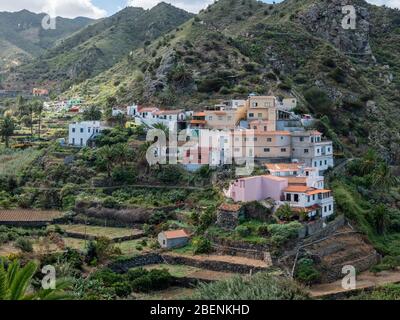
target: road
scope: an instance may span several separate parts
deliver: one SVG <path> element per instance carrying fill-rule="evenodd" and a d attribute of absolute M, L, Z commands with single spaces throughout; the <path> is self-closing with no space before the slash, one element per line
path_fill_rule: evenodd
<path fill-rule="evenodd" d="M 321 298 L 332 295 L 365 289 L 370 289 L 375 287 L 382 286 L 388 284 L 400 283 L 400 270 L 387 271 L 381 272 L 376 275 L 368 271 L 364 272 L 357 276 L 356 286 L 357 286 L 355 290 L 349 290 L 343 289 L 341 283 L 341 279 L 333 283 L 316 285 L 312 286 L 309 291 L 311 296 L 314 298 Z"/>

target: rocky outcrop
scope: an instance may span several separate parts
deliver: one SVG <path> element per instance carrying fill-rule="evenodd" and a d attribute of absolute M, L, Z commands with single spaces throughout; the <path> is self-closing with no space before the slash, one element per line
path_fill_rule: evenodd
<path fill-rule="evenodd" d="M 304 12 L 300 12 L 296 18 L 305 26 L 307 30 L 316 36 L 324 39 L 328 41 L 344 53 L 358 55 L 372 55 L 371 48 L 369 41 L 370 23 L 370 14 L 368 10 L 367 5 L 364 1 L 344 0 L 324 0 L 317 2 L 311 6 Z M 354 6 L 355 10 L 355 29 L 351 29 L 343 28 L 343 23 L 347 24 L 349 11 L 342 9 L 346 6 Z"/>

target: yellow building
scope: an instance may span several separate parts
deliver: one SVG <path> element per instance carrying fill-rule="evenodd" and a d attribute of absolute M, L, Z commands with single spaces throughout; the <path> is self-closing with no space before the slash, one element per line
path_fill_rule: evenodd
<path fill-rule="evenodd" d="M 240 106 L 236 108 L 225 107 L 217 106 L 213 108 L 209 108 L 204 111 L 205 115 L 205 119 L 207 123 L 207 128 L 212 129 L 222 130 L 227 129 L 234 129 L 238 125 L 240 121 L 246 118 L 246 106 Z"/>
<path fill-rule="evenodd" d="M 277 109 L 276 98 L 272 96 L 250 96 L 246 102 L 247 116 L 247 120 L 250 122 L 257 120 L 260 121 L 260 120 L 264 121 L 264 125 L 266 125 L 268 131 L 276 131 Z"/>

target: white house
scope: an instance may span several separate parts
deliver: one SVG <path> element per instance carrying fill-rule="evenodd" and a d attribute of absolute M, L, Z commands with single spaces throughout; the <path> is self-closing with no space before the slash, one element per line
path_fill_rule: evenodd
<path fill-rule="evenodd" d="M 118 108 L 114 107 L 113 109 L 112 107 L 112 116 L 115 117 L 119 115 L 126 115 L 127 113 L 127 108 Z"/>
<path fill-rule="evenodd" d="M 161 110 L 155 107 L 141 107 L 137 105 L 127 107 L 127 112 L 128 116 L 134 117 L 137 124 L 144 124 L 151 127 L 157 124 L 162 124 L 171 130 L 175 130 L 179 129 L 180 125 L 179 124 L 184 122 L 193 115 L 193 112 L 181 110 Z"/>
<path fill-rule="evenodd" d="M 284 203 L 288 203 L 291 207 L 304 212 L 308 213 L 310 217 L 317 216 L 317 215 L 326 218 L 334 213 L 334 199 L 332 195 L 332 191 L 328 190 L 311 188 L 307 186 L 301 186 L 289 185 L 289 187 L 283 190 L 284 196 Z"/>
<path fill-rule="evenodd" d="M 87 146 L 88 141 L 101 133 L 106 127 L 102 125 L 100 121 L 86 121 L 82 122 L 74 122 L 69 125 L 69 133 L 68 144 L 74 146 L 78 146 L 80 147 Z"/>

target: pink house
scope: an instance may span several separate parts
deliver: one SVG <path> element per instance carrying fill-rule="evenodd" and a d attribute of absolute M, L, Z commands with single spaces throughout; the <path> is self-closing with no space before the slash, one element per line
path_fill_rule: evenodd
<path fill-rule="evenodd" d="M 276 201 L 280 201 L 284 190 L 288 187 L 288 179 L 283 178 L 269 175 L 262 175 L 264 176 L 259 176 L 237 179 L 239 180 L 234 181 L 226 192 L 226 196 L 233 199 L 236 202 L 242 202 L 261 201 L 270 198 Z"/>

